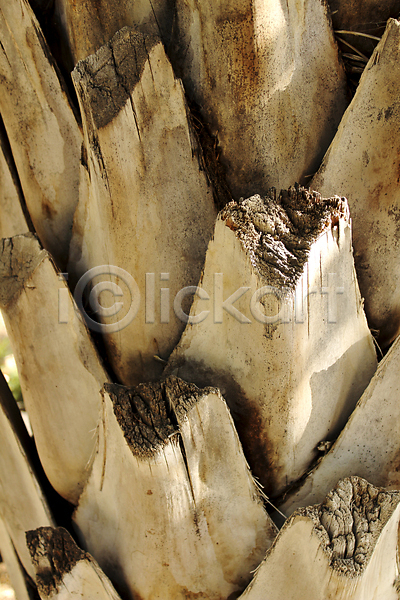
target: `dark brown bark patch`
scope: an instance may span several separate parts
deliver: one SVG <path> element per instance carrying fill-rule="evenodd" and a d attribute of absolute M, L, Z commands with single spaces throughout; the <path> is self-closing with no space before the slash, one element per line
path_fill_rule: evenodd
<path fill-rule="evenodd" d="M 339 217 L 347 215 L 347 206 L 343 198 L 337 197 L 322 199 L 319 193 L 308 190 L 297 184 L 287 190 L 282 190 L 279 195 L 273 187 L 263 199 L 258 194 L 249 198 L 230 202 L 221 213 L 221 217 L 236 234 L 240 241 L 244 250 L 250 257 L 253 267 L 266 282 L 279 288 L 285 287 L 293 289 L 302 273 L 312 244 L 325 229 L 338 223 Z"/>
<path fill-rule="evenodd" d="M 63 528 L 42 527 L 37 529 L 26 532 L 27 545 L 32 558 L 36 573 L 36 581 L 39 591 L 45 596 L 50 596 L 57 592 L 64 576 L 69 573 L 78 562 L 87 558 L 86 553 L 79 548 L 74 541 L 69 533 Z"/>
<path fill-rule="evenodd" d="M 142 384 L 136 387 L 127 387 L 116 384 L 105 384 L 104 389 L 109 395 L 112 401 L 114 413 L 126 440 L 134 455 L 144 458 L 148 458 L 152 456 L 167 443 L 169 438 L 179 431 L 177 417 L 184 418 L 188 410 L 198 402 L 200 398 L 211 390 L 207 389 L 200 390 L 196 385 L 187 383 L 176 377 L 172 376 L 164 381 L 154 383 Z"/>

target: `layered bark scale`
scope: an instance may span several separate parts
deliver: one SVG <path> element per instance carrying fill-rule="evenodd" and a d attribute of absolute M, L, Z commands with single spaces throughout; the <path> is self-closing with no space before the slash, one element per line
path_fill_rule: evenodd
<path fill-rule="evenodd" d="M 263 508 L 261 495 L 250 474 L 229 412 L 217 389 L 201 390 L 173 377 L 163 383 L 141 385 L 132 389 L 113 384 L 105 386 L 103 424 L 91 475 L 74 514 L 74 519 L 79 536 L 107 574 L 116 582 L 126 598 L 165 599 L 226 598 L 243 590 L 250 578 L 250 571 L 257 566 L 276 535 L 276 529 Z M 131 518 L 133 509 L 137 518 Z"/>
<path fill-rule="evenodd" d="M 318 454 L 316 448 L 319 442 L 337 436 L 369 381 L 376 367 L 375 350 L 362 308 L 352 259 L 350 222 L 346 202 L 338 197 L 325 200 L 298 187 L 277 194 L 273 189 L 264 200 L 257 196 L 227 206 L 220 214 L 207 253 L 201 286 L 213 303 L 213 315 L 204 299 L 195 298 L 189 323 L 169 362 L 166 373 L 174 373 L 186 380 L 202 385 L 214 385 L 220 388 L 230 407 L 250 465 L 270 496 L 279 494 L 292 482 L 299 478 Z"/>
<path fill-rule="evenodd" d="M 59 78 L 42 32 L 31 8 L 26 0 L 5 0 L 0 3 L 0 79 L 5 92 L 0 95 L 0 112 L 4 122 L 30 216 L 41 242 L 52 254 L 59 265 L 66 267 L 73 217 L 81 190 L 82 180 L 81 152 L 82 136 Z"/>
<path fill-rule="evenodd" d="M 87 553 L 82 551 L 76 544 L 69 533 L 63 528 L 42 527 L 35 530 L 27 531 L 27 543 L 35 570 L 39 594 L 42 600 L 69 600 L 73 598 L 86 598 L 92 600 L 121 600 L 111 583 L 101 570 L 95 560 Z"/>
<path fill-rule="evenodd" d="M 400 85 L 400 22 L 391 19 L 363 74 L 356 94 L 341 122 L 337 133 L 311 186 L 326 196 L 334 193 L 344 195 L 348 200 L 353 222 L 353 238 L 357 271 L 361 293 L 365 299 L 365 310 L 371 327 L 379 332 L 378 342 L 384 347 L 391 343 L 400 331 L 400 292 L 398 284 L 400 273 L 399 251 L 400 247 L 400 190 L 399 186 L 400 168 L 400 103 L 399 99 Z"/>
<path fill-rule="evenodd" d="M 204 119 L 219 141 L 222 152 L 221 160 L 226 166 L 227 178 L 235 199 L 257 193 L 265 194 L 270 187 L 287 187 L 315 171 L 334 134 L 346 105 L 345 77 L 324 4 L 317 0 L 261 1 L 255 0 L 224 0 L 218 3 L 211 1 L 178 0 L 176 12 L 177 30 L 175 51 L 172 55 L 173 65 L 183 80 L 188 94 L 199 106 Z"/>
<path fill-rule="evenodd" d="M 366 479 L 373 484 L 390 489 L 400 489 L 400 444 L 397 433 L 400 425 L 400 384 L 399 379 L 400 357 L 400 338 L 398 338 L 388 353 L 379 365 L 375 374 L 337 440 L 326 455 L 322 457 L 316 467 L 303 482 L 288 494 L 281 507 L 285 514 L 290 514 L 298 507 L 320 502 L 339 478 L 347 477 L 354 473 Z"/>
<path fill-rule="evenodd" d="M 4 538 L 5 552 L 9 548 L 8 552 L 12 555 L 12 547 L 14 547 L 23 567 L 30 577 L 34 578 L 34 572 L 25 542 L 25 532 L 31 528 L 43 526 L 50 526 L 54 524 L 53 518 L 30 459 L 29 454 L 33 449 L 33 443 L 28 436 L 18 408 L 6 383 L 1 373 L 0 378 L 0 436 L 1 442 L 0 465 L 0 516 L 4 521 L 5 532 L 0 537 Z M 18 569 L 18 561 L 13 560 L 10 566 Z M 0 543 L 0 549 L 3 553 L 3 548 Z M 10 536 L 11 544 L 6 534 Z"/>
<path fill-rule="evenodd" d="M 174 9 L 174 3 L 170 0 L 83 0 L 78 3 L 73 0 L 55 0 L 55 19 L 64 35 L 72 55 L 74 66 L 79 61 L 87 58 L 110 40 L 116 32 L 126 26 L 137 27 L 142 32 L 160 37 L 167 46 L 172 32 Z"/>
<path fill-rule="evenodd" d="M 17 362 L 23 395 L 31 421 L 41 462 L 49 480 L 58 493 L 71 502 L 75 503 L 89 474 L 96 443 L 96 433 L 101 407 L 100 389 L 108 377 L 63 277 L 59 275 L 49 254 L 42 249 L 32 233 L 3 240 L 0 256 L 0 304 Z"/>
<path fill-rule="evenodd" d="M 321 504 L 299 510 L 287 521 L 247 590 L 239 599 L 244 600 L 281 600 L 314 600 L 329 599 L 352 600 L 397 600 L 399 570 L 396 553 L 400 511 L 400 496 L 398 492 L 389 492 L 371 485 L 361 478 L 353 477 L 340 481 Z"/>
<path fill-rule="evenodd" d="M 160 292 L 160 281 L 166 280 L 172 296 L 185 287 L 197 284 L 216 215 L 212 191 L 200 161 L 200 151 L 189 123 L 183 90 L 180 81 L 176 79 L 159 39 L 125 28 L 95 55 L 78 64 L 73 75 L 83 114 L 90 180 L 90 197 L 79 206 L 75 220 L 69 270 L 79 276 L 95 266 L 112 265 L 89 283 L 109 280 L 116 267 L 124 270 L 113 280 L 119 285 L 124 306 L 115 316 L 103 317 L 106 345 L 112 367 L 121 382 L 128 385 L 155 379 L 162 374 L 162 363 L 155 361 L 155 355 L 166 360 L 182 334 L 184 323 L 172 315 L 168 302 L 164 311 L 157 308 L 155 298 Z M 122 322 L 127 317 L 128 325 Z"/>

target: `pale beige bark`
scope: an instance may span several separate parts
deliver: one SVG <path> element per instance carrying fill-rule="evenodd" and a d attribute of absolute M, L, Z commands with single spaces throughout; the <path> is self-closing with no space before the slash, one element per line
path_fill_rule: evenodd
<path fill-rule="evenodd" d="M 26 576 L 7 530 L 4 522 L 0 515 L 0 551 L 2 559 L 5 562 L 10 579 L 11 584 L 17 600 L 33 600 L 32 589 L 29 589 Z M 0 593 L 0 597 L 5 599 L 8 597 Z M 2 586 L 0 584 L 0 591 Z"/>
<path fill-rule="evenodd" d="M 16 173 L 13 170 L 9 162 L 7 154 L 7 150 L 4 146 L 0 129 L 0 188 L 1 192 L 0 197 L 0 238 L 10 237 L 28 232 L 29 230 L 21 204 L 23 200 L 22 193 L 18 184 L 15 178 Z"/>
<path fill-rule="evenodd" d="M 78 532 L 86 546 L 107 574 L 116 582 L 127 598 L 178 600 L 202 597 L 218 600 L 243 590 L 250 577 L 250 571 L 257 566 L 276 535 L 276 529 L 263 508 L 261 496 L 250 474 L 228 410 L 217 389 L 200 389 L 173 378 L 163 383 L 141 385 L 137 389 L 108 384 L 104 393 L 104 413 L 98 448 L 90 479 L 80 499 L 74 517 Z"/>
<path fill-rule="evenodd" d="M 0 110 L 10 142 L 30 216 L 43 245 L 51 252 L 60 265 L 66 264 L 73 217 L 80 191 L 81 159 L 82 136 L 53 64 L 45 39 L 27 0 L 3 0 L 0 4 L 0 35 L 2 43 L 0 50 L 0 73 L 3 88 L 0 97 Z"/>
<path fill-rule="evenodd" d="M 36 581 L 41 600 L 68 600 L 81 598 L 89 600 L 121 600 L 110 581 L 101 570 L 96 561 L 87 553 L 82 551 L 76 544 L 69 533 L 63 528 L 42 527 L 36 530 L 27 532 L 27 543 L 32 559 L 36 574 Z"/>
<path fill-rule="evenodd" d="M 376 355 L 361 304 L 351 250 L 351 232 L 347 204 L 339 198 L 324 200 L 303 190 L 292 188 L 289 192 L 283 191 L 277 200 L 273 191 L 264 201 L 258 196 L 228 205 L 218 218 L 213 239 L 209 246 L 200 286 L 209 294 L 211 301 L 195 299 L 191 312 L 194 323 L 189 324 L 170 360 L 167 370 L 199 385 L 214 385 L 220 388 L 230 407 L 250 465 L 270 496 L 279 494 L 292 482 L 299 478 L 317 455 L 318 441 L 334 438 L 340 431 L 376 369 Z M 213 314 L 205 313 L 214 307 Z"/>
<path fill-rule="evenodd" d="M 0 372 L 0 437 L 1 441 L 0 464 L 0 514 L 7 526 L 7 530 L 13 545 L 27 573 L 34 578 L 34 574 L 29 554 L 25 544 L 25 531 L 34 527 L 53 525 L 53 520 L 48 505 L 29 458 L 29 451 L 32 451 L 32 440 L 29 439 L 18 408 L 7 385 L 2 374 Z M 0 544 L 0 551 L 4 550 Z"/>
<path fill-rule="evenodd" d="M 75 220 L 69 269 L 79 276 L 95 266 L 110 265 L 114 278 L 106 267 L 97 278 L 89 275 L 89 284 L 112 281 L 119 285 L 118 298 L 113 297 L 110 303 L 121 302 L 123 306 L 114 316 L 103 316 L 105 343 L 114 372 L 122 383 L 132 385 L 145 380 L 154 380 L 162 374 L 162 362 L 157 362 L 155 356 L 166 360 L 179 339 L 185 325 L 172 311 L 173 298 L 180 289 L 197 284 L 216 215 L 212 190 L 199 160 L 199 148 L 189 123 L 183 90 L 180 81 L 176 79 L 159 38 L 138 34 L 130 28 L 125 28 L 95 55 L 78 64 L 73 75 L 83 115 L 90 179 L 90 193 L 88 201 L 79 206 Z M 164 303 L 160 298 L 162 287 L 169 296 Z M 115 267 L 125 270 L 116 274 Z"/>
<path fill-rule="evenodd" d="M 227 177 L 235 199 L 257 193 L 264 194 L 270 186 L 285 188 L 315 171 L 334 134 L 346 106 L 345 77 L 324 4 L 318 0 L 261 1 L 255 0 L 226 0 L 222 2 L 185 0 L 177 0 L 177 49 L 173 61 L 189 95 L 200 106 L 202 114 L 214 135 L 218 137 L 222 152 L 221 159 L 227 170 Z"/>
<path fill-rule="evenodd" d="M 82 0 L 79 3 L 73 0 L 56 0 L 56 18 L 61 21 L 61 27 L 65 34 L 72 54 L 74 64 L 92 54 L 109 41 L 117 31 L 125 26 L 138 27 L 141 32 L 160 36 L 166 44 L 170 39 L 172 26 L 174 7 L 171 0 Z"/>
<path fill-rule="evenodd" d="M 400 331 L 400 290 L 398 284 L 400 273 L 400 190 L 399 186 L 400 158 L 400 49 L 400 22 L 390 19 L 385 33 L 370 60 L 361 79 L 356 95 L 344 116 L 337 133 L 311 186 L 325 195 L 336 193 L 347 196 L 353 221 L 353 238 L 356 265 L 361 293 L 365 299 L 365 308 L 370 326 L 380 332 L 378 340 L 382 346 L 387 346 Z"/>
<path fill-rule="evenodd" d="M 334 600 L 398 600 L 398 585 L 399 569 L 397 557 L 397 545 L 400 514 L 400 494 L 373 487 L 361 478 L 353 477 L 340 481 L 322 504 L 299 510 L 286 522 L 275 542 L 257 571 L 253 581 L 239 600 Z"/>
<path fill-rule="evenodd" d="M 108 378 L 85 325 L 80 317 L 64 279 L 58 275 L 50 256 L 40 246 L 36 238 L 31 233 L 3 240 L 0 257 L 0 304 L 18 367 L 22 391 L 31 422 L 41 462 L 52 485 L 61 495 L 71 502 L 75 502 L 89 474 L 96 444 L 96 434 L 101 405 L 100 388 Z"/>
<path fill-rule="evenodd" d="M 348 422 L 333 446 L 316 467 L 307 477 L 300 487 L 287 495 L 281 508 L 284 513 L 289 515 L 298 507 L 321 502 L 326 493 L 331 489 L 338 479 L 355 474 L 365 478 L 373 484 L 390 489 L 400 489 L 400 443 L 398 435 L 400 424 L 400 383 L 399 379 L 400 361 L 400 338 L 398 338 L 388 353 L 379 365 L 378 369 L 357 405 Z"/>

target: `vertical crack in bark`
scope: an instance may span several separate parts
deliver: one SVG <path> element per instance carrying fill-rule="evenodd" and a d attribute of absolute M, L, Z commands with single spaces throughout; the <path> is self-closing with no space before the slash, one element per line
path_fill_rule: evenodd
<path fill-rule="evenodd" d="M 149 458 L 159 451 L 168 441 L 170 437 L 179 431 L 178 421 L 177 417 L 184 418 L 187 412 L 203 396 L 211 391 L 217 391 L 212 388 L 200 389 L 193 384 L 189 384 L 171 375 L 166 381 L 142 384 L 136 387 L 127 387 L 116 384 L 105 384 L 103 390 L 108 393 L 112 401 L 114 413 L 126 440 L 134 455 L 144 458 Z M 184 455 L 184 448 L 181 453 Z"/>

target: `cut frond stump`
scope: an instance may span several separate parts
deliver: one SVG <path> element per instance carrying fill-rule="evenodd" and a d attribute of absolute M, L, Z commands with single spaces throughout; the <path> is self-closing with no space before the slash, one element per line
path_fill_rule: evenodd
<path fill-rule="evenodd" d="M 50 255 L 40 247 L 36 237 L 32 233 L 2 240 L 0 256 L 0 305 L 17 363 L 23 397 L 31 422 L 40 459 L 49 480 L 57 492 L 72 503 L 76 501 L 89 474 L 96 444 L 96 434 L 101 404 L 100 390 L 108 376 L 96 351 L 87 328 L 80 317 L 64 279 L 56 270 Z"/>
<path fill-rule="evenodd" d="M 28 531 L 26 535 L 27 543 L 32 559 L 36 575 L 36 582 L 41 600 L 69 600 L 73 598 L 81 598 L 87 600 L 120 600 L 120 597 L 109 580 L 101 570 L 96 561 L 87 553 L 81 550 L 76 544 L 69 533 L 63 528 L 42 527 L 35 530 Z"/>
<path fill-rule="evenodd" d="M 219 215 L 213 239 L 208 248 L 203 275 L 199 285 L 210 297 L 210 303 L 195 297 L 187 327 L 165 370 L 198 385 L 212 385 L 220 388 L 230 408 L 252 471 L 264 486 L 268 495 L 276 495 L 301 476 L 318 454 L 316 448 L 320 440 L 332 440 L 338 435 L 376 368 L 376 354 L 363 311 L 353 264 L 350 223 L 346 200 L 337 197 L 326 200 L 297 186 L 279 194 L 272 189 L 264 200 L 257 196 L 229 204 Z"/>
<path fill-rule="evenodd" d="M 286 522 L 251 583 L 239 600 L 319 600 L 323 599 L 348 600 L 398 600 L 397 584 L 399 573 L 397 558 L 397 544 L 400 514 L 400 494 L 375 487 L 357 476 L 340 481 L 320 505 L 300 509 Z"/>
<path fill-rule="evenodd" d="M 203 598 L 214 600 L 225 598 L 244 589 L 250 578 L 250 571 L 259 564 L 277 532 L 263 506 L 261 495 L 250 474 L 228 408 L 217 389 L 200 389 L 173 377 L 161 383 L 143 384 L 133 389 L 109 383 L 104 389 L 104 418 L 92 473 L 73 517 L 79 535 L 105 572 L 118 586 L 127 598 L 177 600 Z"/>
<path fill-rule="evenodd" d="M 281 508 L 288 515 L 298 507 L 320 502 L 325 495 L 340 478 L 356 474 L 376 485 L 391 489 L 400 489 L 400 442 L 399 438 L 400 420 L 400 338 L 398 338 L 378 367 L 376 372 L 339 437 L 326 455 L 322 457 L 315 469 L 311 472 L 300 486 L 288 493 Z"/>
<path fill-rule="evenodd" d="M 355 261 L 361 293 L 365 300 L 365 309 L 370 327 L 379 332 L 378 342 L 381 347 L 387 347 L 400 331 L 400 288 L 398 284 L 400 276 L 400 192 L 399 182 L 400 162 L 400 22 L 391 19 L 363 74 L 356 94 L 342 120 L 337 133 L 311 186 L 325 196 L 336 192 L 347 197 L 352 217 Z"/>
<path fill-rule="evenodd" d="M 221 148 L 221 160 L 226 168 L 227 179 L 235 199 L 257 193 L 265 194 L 271 186 L 283 189 L 315 171 L 331 141 L 347 104 L 345 78 L 325 5 L 318 0 L 269 0 L 265 2 L 246 0 L 240 2 L 204 0 L 197 2 L 190 0 L 178 0 L 176 12 L 176 47 L 171 59 L 175 70 L 182 79 L 189 96 L 201 109 L 201 114 Z"/>
<path fill-rule="evenodd" d="M 1 442 L 0 465 L 0 516 L 4 521 L 3 528 L 7 523 L 7 532 L 10 537 L 11 542 L 3 531 L 4 544 L 10 555 L 10 568 L 16 566 L 16 579 L 20 581 L 17 559 L 13 559 L 12 546 L 15 550 L 25 570 L 33 578 L 34 573 L 25 542 L 25 531 L 36 527 L 53 525 L 53 520 L 46 500 L 29 458 L 29 451 L 33 444 L 26 431 L 19 409 L 3 376 L 0 371 L 0 438 Z M 0 540 L 0 550 L 3 555 L 3 548 Z"/>
<path fill-rule="evenodd" d="M 85 59 L 109 41 L 116 32 L 125 26 L 138 27 L 142 32 L 159 36 L 166 46 L 170 40 L 174 8 L 171 0 L 114 0 L 81 0 L 77 2 L 73 0 L 56 0 L 56 20 L 60 23 L 66 42 L 71 52 L 74 66 L 79 61 Z"/>
<path fill-rule="evenodd" d="M 119 305 L 124 307 L 116 313 L 108 306 L 100 314 L 109 360 L 120 382 L 129 386 L 156 379 L 162 374 L 162 361 L 167 359 L 184 329 L 184 323 L 173 315 L 172 300 L 178 291 L 197 284 L 216 217 L 212 190 L 199 160 L 199 149 L 188 120 L 184 94 L 180 81 L 176 79 L 159 38 L 144 35 L 126 27 L 94 55 L 77 64 L 73 77 L 82 110 L 90 176 L 90 193 L 88 202 L 79 207 L 75 221 L 69 271 L 78 276 L 95 267 L 108 266 L 90 284 L 114 282 L 120 291 Z"/>
<path fill-rule="evenodd" d="M 51 252 L 60 268 L 64 268 L 67 262 L 73 217 L 80 193 L 83 171 L 81 164 L 81 154 L 82 136 L 53 62 L 45 39 L 33 11 L 26 0 L 1 0 L 0 37 L 0 76 L 2 83 L 2 92 L 0 96 L 0 111 L 7 133 L 29 213 L 42 245 Z"/>

